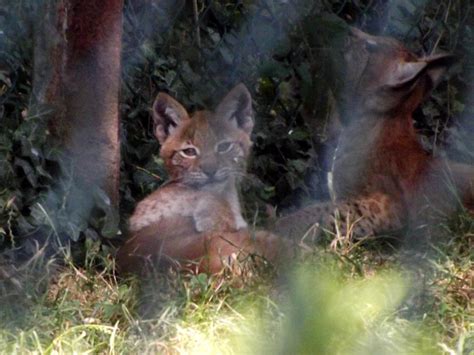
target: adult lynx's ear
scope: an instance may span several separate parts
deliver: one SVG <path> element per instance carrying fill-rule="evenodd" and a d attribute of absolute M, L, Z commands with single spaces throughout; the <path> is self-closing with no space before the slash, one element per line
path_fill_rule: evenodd
<path fill-rule="evenodd" d="M 184 121 L 190 119 L 187 112 L 182 105 L 166 93 L 159 93 L 156 98 L 153 104 L 153 110 L 154 132 L 155 136 L 161 144 L 173 133 L 174 129 Z"/>
<path fill-rule="evenodd" d="M 400 88 L 412 83 L 421 76 L 426 74 L 430 80 L 430 84 L 426 91 L 429 91 L 436 87 L 439 82 L 450 66 L 456 62 L 455 56 L 448 54 L 438 54 L 418 59 L 418 61 L 410 62 L 400 62 L 395 69 L 392 70 L 389 74 L 388 85 L 394 88 Z"/>
<path fill-rule="evenodd" d="M 238 127 L 250 135 L 254 126 L 252 106 L 252 99 L 250 93 L 244 84 L 240 83 L 231 90 L 225 97 L 218 106 L 216 110 L 216 115 L 221 119 L 226 119 L 232 122 Z"/>
<path fill-rule="evenodd" d="M 457 62 L 457 56 L 447 53 L 442 53 L 440 54 L 435 54 L 421 59 L 427 62 L 427 67 L 426 71 L 431 81 L 431 88 L 429 89 L 434 89 L 436 87 L 450 67 Z"/>
<path fill-rule="evenodd" d="M 413 84 L 415 80 L 420 76 L 427 66 L 427 63 L 423 61 L 409 62 L 404 62 L 402 61 L 395 66 L 388 74 L 387 85 L 393 88 L 403 88 L 409 84 Z"/>

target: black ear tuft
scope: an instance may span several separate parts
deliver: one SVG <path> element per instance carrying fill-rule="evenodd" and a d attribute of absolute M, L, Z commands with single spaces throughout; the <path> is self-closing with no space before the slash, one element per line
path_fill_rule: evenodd
<path fill-rule="evenodd" d="M 441 54 L 432 55 L 428 57 L 422 59 L 427 62 L 427 73 L 431 81 L 431 89 L 434 89 L 439 83 L 443 77 L 443 76 L 449 69 L 453 65 L 458 62 L 458 58 L 454 55 L 447 53 L 439 53 Z"/>
<path fill-rule="evenodd" d="M 153 105 L 154 134 L 161 144 L 171 135 L 175 128 L 181 124 L 185 120 L 190 119 L 187 112 L 182 105 L 170 96 L 164 93 L 159 93 L 156 98 Z"/>
<path fill-rule="evenodd" d="M 234 87 L 225 97 L 218 106 L 215 113 L 222 119 L 226 119 L 231 121 L 238 127 L 250 135 L 254 126 L 251 94 L 248 90 L 245 85 L 241 83 Z"/>

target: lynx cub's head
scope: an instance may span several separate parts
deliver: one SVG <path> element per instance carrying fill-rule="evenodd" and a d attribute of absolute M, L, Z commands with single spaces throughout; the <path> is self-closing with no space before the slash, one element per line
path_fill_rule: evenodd
<path fill-rule="evenodd" d="M 159 93 L 153 105 L 154 134 L 161 144 L 160 154 L 172 179 L 189 186 L 198 187 L 221 185 L 229 180 L 229 178 L 241 175 L 244 171 L 246 161 L 251 145 L 250 135 L 253 127 L 252 108 L 252 101 L 250 93 L 243 84 L 239 84 L 229 92 L 213 112 L 209 111 L 199 111 L 189 115 L 185 108 L 173 98 L 164 93 Z"/>
<path fill-rule="evenodd" d="M 365 114 L 373 112 L 378 115 L 395 116 L 405 113 L 412 113 L 439 82 L 446 71 L 455 61 L 455 57 L 450 54 L 437 54 L 419 57 L 410 51 L 400 42 L 392 38 L 379 36 L 373 36 L 352 27 L 344 49 L 344 58 L 346 71 L 345 76 L 345 94 L 343 94 L 344 106 L 350 117 L 355 110 L 360 114 Z"/>

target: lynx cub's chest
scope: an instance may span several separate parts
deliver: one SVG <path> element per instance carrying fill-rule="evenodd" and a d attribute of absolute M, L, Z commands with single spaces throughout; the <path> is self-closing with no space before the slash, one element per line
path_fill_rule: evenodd
<path fill-rule="evenodd" d="M 173 223 L 177 224 L 175 228 L 179 228 L 188 219 L 192 219 L 192 228 L 189 232 L 200 232 L 214 230 L 237 230 L 245 226 L 239 220 L 241 214 L 234 214 L 229 203 L 221 195 L 208 192 L 171 184 L 171 185 L 157 191 L 152 194 L 138 204 L 129 222 L 129 230 L 132 232 L 138 232 L 146 228 L 153 228 L 158 232 L 171 229 Z"/>

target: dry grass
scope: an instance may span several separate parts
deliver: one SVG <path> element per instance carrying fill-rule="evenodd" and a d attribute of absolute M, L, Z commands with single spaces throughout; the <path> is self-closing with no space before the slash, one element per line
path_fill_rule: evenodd
<path fill-rule="evenodd" d="M 170 353 L 221 354 L 274 352 L 287 353 L 348 353 L 430 354 L 435 353 L 468 354 L 474 350 L 472 299 L 473 295 L 473 219 L 468 215 L 462 214 L 445 227 L 451 238 L 414 252 L 402 249 L 390 250 L 373 240 L 351 244 L 339 238 L 338 248 L 331 248 L 331 243 L 320 245 L 309 255 L 298 261 L 293 269 L 278 274 L 256 271 L 236 289 L 235 281 L 228 277 L 211 277 L 171 272 L 157 275 L 152 279 L 140 283 L 134 278 L 120 279 L 115 276 L 113 260 L 102 256 L 93 245 L 81 268 L 68 264 L 59 268 L 51 268 L 51 263 L 35 261 L 16 269 L 13 278 L 4 276 L 0 281 L 2 296 L 0 314 L 0 349 L 6 353 Z"/>

